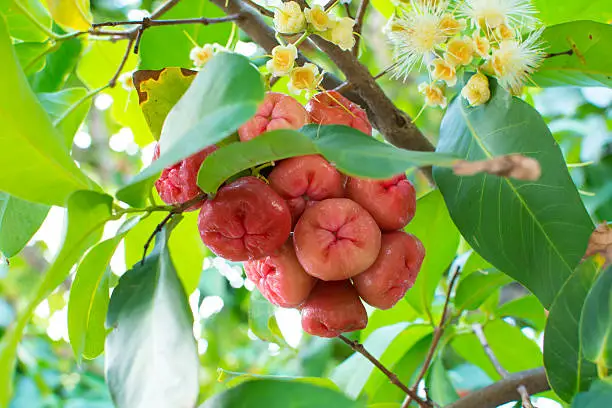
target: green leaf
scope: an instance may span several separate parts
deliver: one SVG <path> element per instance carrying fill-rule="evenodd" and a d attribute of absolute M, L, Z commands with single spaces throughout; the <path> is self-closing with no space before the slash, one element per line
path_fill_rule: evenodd
<path fill-rule="evenodd" d="M 52 47 L 51 43 L 27 42 L 21 42 L 14 45 L 16 54 L 20 64 L 26 75 L 31 75 L 43 69 L 46 62 L 46 55 Z"/>
<path fill-rule="evenodd" d="M 384 17 L 388 19 L 392 16 L 396 6 L 395 5 L 392 1 L 388 0 L 372 0 L 372 4 L 377 11 L 381 13 Z"/>
<path fill-rule="evenodd" d="M 413 151 L 397 148 L 387 143 L 381 142 L 353 128 L 341 125 L 320 126 L 315 124 L 303 126 L 301 132 L 312 139 L 316 145 L 318 151 L 343 172 L 349 175 L 381 179 L 390 177 L 404 172 L 411 167 L 432 165 L 445 166 L 451 166 L 458 158 L 453 154 Z"/>
<path fill-rule="evenodd" d="M 597 376 L 596 367 L 582 356 L 582 343 L 580 337 L 579 321 L 583 305 L 589 291 L 597 275 L 599 267 L 595 261 L 591 258 L 580 264 L 561 289 L 551 307 L 545 331 L 544 344 L 544 364 L 551 387 L 564 401 L 570 402 L 576 393 L 587 390 L 591 381 Z"/>
<path fill-rule="evenodd" d="M 44 205 L 29 202 L 12 196 L 6 193 L 0 192 L 0 253 L 9 258 L 19 253 L 39 228 L 49 211 L 49 207 Z"/>
<path fill-rule="evenodd" d="M 578 394 L 572 403 L 571 408 L 600 408 L 609 406 L 610 402 L 612 399 L 612 377 L 608 377 L 601 380 L 595 381 L 588 392 L 582 392 Z"/>
<path fill-rule="evenodd" d="M 545 307 L 549 306 L 558 291 L 583 256 L 593 225 L 568 172 L 562 153 L 543 120 L 535 109 L 520 99 L 511 96 L 490 78 L 492 97 L 487 104 L 471 108 L 464 98 L 455 98 L 448 109 L 442 123 L 437 151 L 457 154 L 468 160 L 480 160 L 511 153 L 522 153 L 539 161 L 543 174 L 537 182 L 522 181 L 483 174 L 467 177 L 455 176 L 451 169 L 434 168 L 434 177 L 443 195 L 451 216 L 463 236 L 478 253 L 497 268 L 520 282 L 535 294 Z"/>
<path fill-rule="evenodd" d="M 89 99 L 84 102 L 80 101 L 87 93 L 86 88 L 71 88 L 53 93 L 41 93 L 37 94 L 38 99 L 53 122 L 57 122 L 59 118 L 63 118 L 55 127 L 60 131 L 64 138 L 65 147 L 69 150 L 71 150 L 74 137 L 81 124 L 84 121 L 91 106 L 91 100 Z M 78 101 L 79 105 L 70 112 L 68 112 Z"/>
<path fill-rule="evenodd" d="M 37 73 L 29 78 L 31 85 L 35 92 L 56 92 L 62 89 L 68 78 L 73 71 L 81 55 L 82 45 L 80 38 L 73 38 L 71 39 L 62 41 L 54 52 L 46 56 L 46 60 L 45 69 Z"/>
<path fill-rule="evenodd" d="M 493 267 L 490 263 L 485 260 L 475 251 L 471 249 L 471 251 L 461 270 L 460 278 L 459 276 L 460 281 L 464 279 L 468 276 L 473 272 L 478 271 L 482 271 Z"/>
<path fill-rule="evenodd" d="M 201 24 L 181 25 L 172 25 L 161 27 L 153 27 L 145 31 L 143 35 L 139 52 L 141 59 L 139 69 L 154 70 L 169 67 L 190 67 L 194 65 L 190 58 L 190 51 L 194 46 L 189 38 L 191 38 L 200 45 L 207 43 L 214 43 L 225 44 L 231 31 L 231 22 L 221 24 L 214 24 L 206 26 Z M 220 8 L 210 1 L 204 0 L 182 0 L 168 12 L 164 14 L 163 19 L 176 19 L 210 17 L 219 17 L 224 15 Z"/>
<path fill-rule="evenodd" d="M 134 85 L 138 93 L 140 106 L 154 138 L 158 140 L 161 134 L 163 124 L 169 112 L 187 90 L 197 72 L 181 68 L 170 67 L 159 70 L 142 70 L 136 71 L 133 75 Z"/>
<path fill-rule="evenodd" d="M 431 399 L 442 406 L 446 406 L 459 399 L 459 396 L 452 384 L 446 369 L 444 366 L 441 358 L 436 358 L 432 364 L 425 381 Z"/>
<path fill-rule="evenodd" d="M 111 213 L 112 197 L 91 191 L 77 191 L 68 198 L 67 209 L 67 226 L 60 251 L 51 264 L 37 288 L 33 297 L 19 315 L 17 321 L 4 335 L 0 344 L 0 406 L 7 406 L 12 392 L 12 374 L 14 369 L 17 347 L 26 326 L 38 304 L 48 296 L 66 279 L 72 267 L 82 256 L 87 250 L 99 240 L 102 234 L 104 225 L 109 218 Z"/>
<path fill-rule="evenodd" d="M 110 272 L 108 266 L 117 246 L 131 228 L 138 223 L 140 217 L 134 217 L 126 222 L 115 236 L 97 244 L 87 253 L 77 268 L 71 289 L 68 304 L 68 332 L 71 346 L 79 362 L 82 354 L 85 358 L 92 359 L 101 354 L 104 349 L 104 343 L 106 335 L 105 321 L 109 300 L 109 282 Z"/>
<path fill-rule="evenodd" d="M 538 331 L 543 331 L 547 320 L 544 308 L 536 297 L 532 295 L 527 295 L 522 297 L 508 301 L 499 307 L 498 307 L 494 314 L 499 317 L 511 317 L 526 321 L 534 328 Z"/>
<path fill-rule="evenodd" d="M 542 366 L 542 354 L 536 342 L 526 337 L 518 327 L 509 324 L 502 320 L 493 320 L 484 325 L 484 332 L 490 347 L 502 366 L 511 373 L 536 368 Z M 486 355 L 483 348 L 474 333 L 457 335 L 451 344 L 455 351 L 467 361 L 481 368 L 493 381 L 501 378 Z M 509 343 L 513 347 L 508 347 Z"/>
<path fill-rule="evenodd" d="M 594 0 L 587 2 L 559 2 L 555 0 L 534 0 L 534 3 L 539 12 L 538 17 L 547 25 L 549 25 L 578 20 L 593 20 L 606 23 L 612 18 L 612 7 L 608 0 Z"/>
<path fill-rule="evenodd" d="M 156 176 L 165 168 L 211 145 L 221 141 L 234 132 L 255 113 L 258 105 L 264 98 L 264 89 L 260 74 L 250 63 L 246 57 L 237 54 L 221 53 L 210 60 L 198 74 L 189 88 L 170 112 L 164 124 L 160 140 L 160 157 L 117 192 L 117 198 L 133 206 L 142 206 Z"/>
<path fill-rule="evenodd" d="M 409 290 L 405 298 L 412 307 L 423 314 L 431 308 L 435 291 L 444 273 L 451 264 L 457 252 L 459 244 L 459 232 L 452 221 L 439 190 L 434 190 L 417 199 L 417 210 L 415 216 L 405 230 L 419 238 L 426 249 L 426 255 L 417 279 L 414 286 Z"/>
<path fill-rule="evenodd" d="M 366 405 L 360 401 L 352 401 L 342 394 L 326 387 L 322 387 L 303 382 L 274 380 L 253 380 L 241 384 L 222 393 L 215 395 L 199 407 L 202 408 L 259 408 L 263 406 L 267 408 L 300 408 L 323 407 L 346 408 L 362 408 Z"/>
<path fill-rule="evenodd" d="M 168 229 L 158 234 L 155 249 L 142 265 L 138 263 L 121 278 L 111 297 L 106 325 L 114 330 L 106 337 L 106 379 L 116 406 L 134 408 L 157 406 L 172 406 L 191 407 L 196 404 L 198 393 L 198 375 L 199 363 L 196 344 L 193 335 L 193 319 L 186 295 L 173 266 L 167 247 Z"/>
<path fill-rule="evenodd" d="M 582 311 L 580 321 L 580 339 L 583 346 L 582 348 L 583 356 L 588 360 L 595 363 L 606 372 L 608 369 L 612 369 L 612 268 L 608 268 L 599 274 L 587 296 Z"/>
<path fill-rule="evenodd" d="M 85 31 L 90 28 L 93 18 L 90 9 L 90 4 L 89 0 L 46 0 L 46 3 L 54 20 L 65 29 L 72 29 L 78 31 Z"/>
<path fill-rule="evenodd" d="M 404 322 L 412 322 L 420 315 L 405 299 L 401 299 L 395 306 L 387 310 L 375 309 L 369 314 L 367 327 L 360 332 L 360 338 L 362 342 L 369 337 L 374 331 L 382 327 Z"/>
<path fill-rule="evenodd" d="M 9 32 L 12 37 L 25 41 L 40 42 L 48 38 L 48 32 L 51 28 L 52 22 L 48 12 L 39 0 L 0 0 L 0 15 L 4 15 Z"/>
<path fill-rule="evenodd" d="M 301 377 L 272 375 L 263 375 L 240 372 L 233 372 L 220 368 L 217 370 L 218 376 L 217 381 L 223 383 L 228 387 L 234 387 L 247 381 L 256 380 L 277 380 L 307 383 L 336 390 L 338 390 L 338 388 L 330 379 L 317 377 Z"/>
<path fill-rule="evenodd" d="M 612 25 L 589 21 L 573 21 L 571 22 L 547 27 L 542 34 L 542 38 L 546 45 L 546 51 L 551 54 L 556 54 L 571 51 L 571 55 L 558 55 L 546 58 L 538 70 L 532 76 L 533 83 L 541 87 L 554 86 L 612 86 L 612 58 L 609 51 L 612 47 Z"/>
<path fill-rule="evenodd" d="M 0 57 L 1 63 L 0 74 L 4 78 L 0 82 L 0 121 L 2 125 L 0 136 L 0 160 L 6 170 L 0 173 L 0 190 L 30 201 L 64 206 L 69 195 L 78 190 L 90 188 L 90 181 L 75 164 L 64 147 L 61 139 L 53 127 L 46 113 L 30 88 L 16 58 L 3 18 L 0 18 Z"/>
<path fill-rule="evenodd" d="M 266 300 L 258 290 L 254 290 L 250 293 L 248 315 L 249 327 L 254 334 L 262 340 L 279 344 L 286 347 L 287 345 L 279 329 L 277 321 L 274 314 L 276 307 Z"/>
<path fill-rule="evenodd" d="M 496 270 L 490 270 L 482 272 L 473 272 L 459 282 L 455 296 L 454 303 L 457 309 L 462 310 L 473 310 L 477 309 L 492 295 L 499 289 L 506 284 L 510 283 L 513 280 L 506 275 Z"/>

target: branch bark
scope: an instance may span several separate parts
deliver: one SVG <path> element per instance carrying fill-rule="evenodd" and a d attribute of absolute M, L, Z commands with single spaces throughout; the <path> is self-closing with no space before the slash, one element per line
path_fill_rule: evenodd
<path fill-rule="evenodd" d="M 482 389 L 473 392 L 444 408 L 495 408 L 505 403 L 517 400 L 517 390 L 521 385 L 525 387 L 527 391 L 531 395 L 546 391 L 550 389 L 546 376 L 545 369 L 543 367 L 535 369 L 529 370 L 509 375 L 503 379 Z"/>

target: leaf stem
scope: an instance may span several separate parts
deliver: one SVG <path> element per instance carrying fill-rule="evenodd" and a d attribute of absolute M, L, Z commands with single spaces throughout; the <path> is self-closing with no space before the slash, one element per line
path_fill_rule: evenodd
<path fill-rule="evenodd" d="M 80 99 L 72 105 L 59 117 L 53 122 L 53 126 L 57 128 L 63 121 L 83 103 L 110 86 L 107 84 L 103 86 L 91 91 L 85 95 Z"/>

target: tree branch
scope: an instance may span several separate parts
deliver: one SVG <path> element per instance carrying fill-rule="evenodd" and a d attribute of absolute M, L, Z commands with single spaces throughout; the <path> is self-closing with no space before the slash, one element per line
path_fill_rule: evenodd
<path fill-rule="evenodd" d="M 363 24 L 366 11 L 371 0 L 362 0 L 357 11 L 356 17 L 355 19 L 356 23 L 354 29 L 355 34 L 356 38 L 355 40 L 355 44 L 353 48 L 353 53 L 356 57 L 359 53 L 359 49 Z"/>
<path fill-rule="evenodd" d="M 351 347 L 354 351 L 359 353 L 362 355 L 378 368 L 379 370 L 385 374 L 390 381 L 392 383 L 407 394 L 423 408 L 429 408 L 432 406 L 429 402 L 422 399 L 412 390 L 402 383 L 396 375 L 385 367 L 377 358 L 367 351 L 363 345 L 356 341 L 352 341 L 343 335 L 337 337 Z"/>
<path fill-rule="evenodd" d="M 543 367 L 534 369 L 512 374 L 501 380 L 484 388 L 473 392 L 444 408 L 495 408 L 510 401 L 516 401 L 517 397 L 517 390 L 521 385 L 525 387 L 526 391 L 531 395 L 546 391 L 550 389 L 546 376 L 545 370 Z"/>

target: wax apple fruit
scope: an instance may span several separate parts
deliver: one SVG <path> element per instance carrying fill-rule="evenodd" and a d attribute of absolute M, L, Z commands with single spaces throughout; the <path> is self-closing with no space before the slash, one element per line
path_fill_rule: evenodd
<path fill-rule="evenodd" d="M 361 131 L 366 134 L 372 135 L 372 127 L 368 119 L 365 111 L 358 105 L 352 102 L 337 92 L 331 91 L 317 94 L 312 97 L 306 106 L 311 122 L 323 125 L 327 125 L 336 124 L 349 126 Z"/>
<path fill-rule="evenodd" d="M 367 270 L 353 278 L 353 283 L 361 298 L 372 306 L 381 309 L 389 309 L 404 297 L 407 290 L 412 287 L 416 279 L 425 255 L 425 250 L 419 239 L 402 231 L 382 233 L 381 249 L 376 261 Z"/>
<path fill-rule="evenodd" d="M 358 203 L 368 211 L 376 221 L 382 230 L 395 230 L 400 229 L 406 226 L 414 216 L 416 209 L 416 195 L 414 187 L 404 174 L 400 174 L 390 179 L 384 180 L 378 180 L 350 177 L 347 182 L 346 189 L 346 196 Z"/>
<path fill-rule="evenodd" d="M 245 141 L 251 140 L 262 133 L 271 130 L 287 128 L 292 129 L 299 129 L 309 122 L 308 114 L 305 109 L 298 101 L 291 97 L 283 94 L 272 92 L 268 92 L 254 117 L 238 129 L 240 140 Z"/>
<path fill-rule="evenodd" d="M 282 160 L 273 170 L 268 177 L 271 187 L 287 200 L 295 224 L 308 203 L 329 198 L 338 198 L 344 196 L 344 176 L 339 173 L 336 168 L 319 155 L 308 155 Z"/>
<path fill-rule="evenodd" d="M 159 194 L 161 199 L 167 204 L 181 204 L 198 196 L 202 191 L 197 185 L 197 175 L 201 165 L 208 155 L 209 155 L 218 148 L 214 144 L 197 153 L 163 170 L 159 178 L 155 183 L 155 187 Z M 153 160 L 159 159 L 160 150 L 159 144 L 155 146 Z M 197 205 L 188 210 L 193 210 L 199 208 Z"/>
<path fill-rule="evenodd" d="M 303 329 L 310 334 L 322 337 L 335 337 L 343 333 L 364 329 L 367 324 L 367 313 L 350 281 L 343 281 L 327 282 L 319 281 L 306 301 L 301 308 L 301 321 Z"/>
<path fill-rule="evenodd" d="M 380 249 L 380 242 L 381 232 L 373 218 L 358 204 L 348 199 L 342 198 L 335 198 L 321 201 L 307 208 L 304 212 L 296 225 L 294 232 L 294 245 L 298 259 L 308 274 L 326 281 L 347 279 L 365 270 L 374 262 Z"/>
<path fill-rule="evenodd" d="M 201 237 L 204 243 L 216 254 L 231 261 L 242 261 L 252 259 L 258 259 L 271 254 L 283 245 L 288 238 L 291 230 L 291 217 L 289 209 L 286 203 L 275 191 L 262 181 L 254 177 L 243 177 L 220 189 L 214 199 L 206 201 L 203 205 L 198 218 L 198 224 Z"/>
<path fill-rule="evenodd" d="M 316 283 L 316 279 L 306 273 L 298 261 L 292 244 L 289 239 L 282 247 L 273 254 L 258 260 L 248 261 L 244 263 L 244 269 L 248 278 L 253 281 L 259 290 L 267 300 L 276 305 L 287 308 L 296 307 L 303 303 L 310 293 Z"/>

